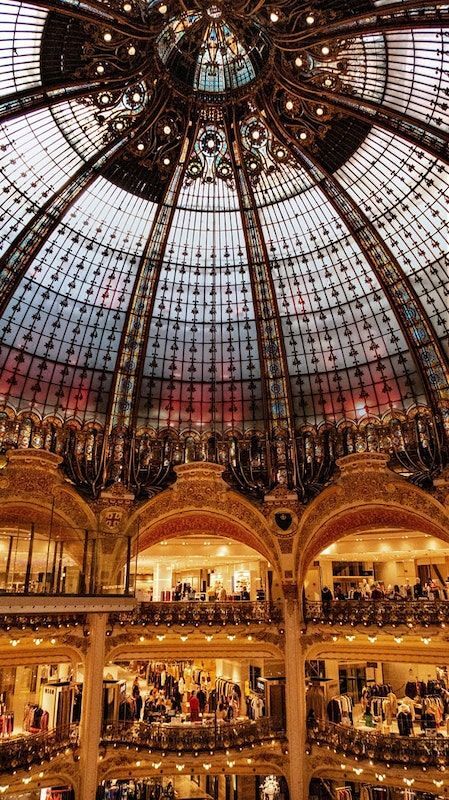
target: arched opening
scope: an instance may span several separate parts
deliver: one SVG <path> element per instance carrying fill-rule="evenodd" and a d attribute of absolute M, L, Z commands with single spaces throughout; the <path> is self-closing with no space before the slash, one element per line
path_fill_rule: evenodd
<path fill-rule="evenodd" d="M 409 600 L 425 598 L 432 600 L 449 600 L 449 542 L 438 536 L 411 528 L 396 526 L 392 528 L 378 526 L 369 530 L 357 530 L 326 545 L 316 554 L 306 573 L 304 585 L 306 599 L 311 602 L 322 601 L 322 590 L 329 589 L 334 599 L 354 600 Z"/>
<path fill-rule="evenodd" d="M 251 547 L 224 536 L 206 535 L 200 532 L 163 540 L 139 550 L 135 588 L 137 600 L 145 601 L 179 601 L 184 600 L 217 602 L 242 601 L 265 601 L 271 599 L 273 592 L 273 570 L 271 564 L 258 552 Z"/>

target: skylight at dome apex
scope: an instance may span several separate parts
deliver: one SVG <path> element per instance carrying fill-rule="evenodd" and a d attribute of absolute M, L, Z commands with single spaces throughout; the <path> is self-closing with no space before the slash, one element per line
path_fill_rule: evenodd
<path fill-rule="evenodd" d="M 1 404 L 6 414 L 114 430 L 249 431 L 301 430 L 412 414 L 424 407 L 448 423 L 449 5 L 440 3 L 321 0 L 314 2 L 176 2 L 40 0 L 32 4 L 7 1 L 2 4 L 1 134 Z"/>

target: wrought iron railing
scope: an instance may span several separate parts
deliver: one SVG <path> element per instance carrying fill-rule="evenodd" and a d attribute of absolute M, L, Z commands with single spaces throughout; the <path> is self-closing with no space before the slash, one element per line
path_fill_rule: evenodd
<path fill-rule="evenodd" d="M 308 623 L 352 626 L 359 625 L 380 627 L 406 625 L 410 627 L 417 626 L 439 626 L 449 623 L 449 600 L 382 600 L 333 600 L 329 604 L 318 602 L 306 601 L 305 608 L 305 619 Z"/>
<path fill-rule="evenodd" d="M 108 437 L 97 425 L 80 430 L 73 426 L 61 426 L 53 422 L 40 422 L 28 416 L 11 417 L 5 412 L 0 412 L 0 453 L 12 448 L 42 449 L 61 455 L 65 472 L 76 485 L 95 498 L 105 486 L 118 481 L 141 497 L 152 496 L 175 480 L 174 466 L 188 462 L 205 461 L 223 465 L 225 479 L 234 487 L 258 499 L 281 479 L 305 502 L 317 494 L 331 478 L 338 458 L 352 453 L 381 452 L 390 456 L 392 468 L 426 489 L 448 463 L 447 435 L 440 420 L 434 418 L 429 409 L 420 408 L 406 417 L 343 423 L 339 426 L 299 431 L 292 440 L 280 435 L 272 440 L 263 432 L 241 434 L 191 433 L 180 434 L 173 430 L 131 432 L 115 428 Z"/>
<path fill-rule="evenodd" d="M 69 748 L 73 751 L 78 745 L 78 728 L 75 724 L 61 728 L 59 728 L 46 732 L 19 736 L 9 739 L 0 739 L 0 772 L 9 773 L 28 768 L 34 764 L 44 764 L 51 759 L 64 752 Z"/>
<path fill-rule="evenodd" d="M 268 602 L 249 602 L 245 601 L 225 602 L 175 601 L 177 602 L 155 602 L 141 603 L 131 612 L 110 612 L 109 617 L 109 624 L 113 626 L 138 625 L 149 625 L 170 627 L 177 625 L 184 626 L 188 625 L 197 627 L 201 625 L 216 626 L 262 624 L 276 624 L 282 622 L 282 609 L 280 605 Z"/>
<path fill-rule="evenodd" d="M 101 743 L 115 745 L 124 744 L 159 752 L 195 753 L 244 747 L 270 740 L 276 740 L 285 736 L 284 730 L 270 717 L 263 717 L 256 721 L 223 722 L 219 723 L 213 721 L 209 724 L 149 724 L 142 722 L 119 722 L 109 723 L 104 726 Z"/>
<path fill-rule="evenodd" d="M 316 744 L 329 747 L 336 752 L 342 752 L 359 760 L 367 759 L 388 764 L 415 765 L 438 768 L 449 765 L 449 740 L 441 735 L 435 735 L 401 736 L 397 734 L 389 734 L 362 731 L 353 727 L 349 727 L 325 721 L 316 721 L 308 729 L 308 740 L 310 744 Z"/>

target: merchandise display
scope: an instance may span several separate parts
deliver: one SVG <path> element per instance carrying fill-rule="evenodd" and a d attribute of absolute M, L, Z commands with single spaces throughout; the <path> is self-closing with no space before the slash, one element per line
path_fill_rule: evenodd
<path fill-rule="evenodd" d="M 168 725 L 213 724 L 249 719 L 254 721 L 265 715 L 267 701 L 263 679 L 260 679 L 263 687 L 257 691 L 250 688 L 248 680 L 244 673 L 239 681 L 217 675 L 217 664 L 214 660 L 206 662 L 184 661 L 157 661 L 139 662 L 119 665 L 120 680 L 105 680 L 105 700 L 108 704 L 103 716 L 106 721 L 132 722 L 141 720 L 149 724 L 155 723 Z M 118 691 L 118 704 L 112 698 Z M 240 671 L 238 662 L 233 668 Z"/>

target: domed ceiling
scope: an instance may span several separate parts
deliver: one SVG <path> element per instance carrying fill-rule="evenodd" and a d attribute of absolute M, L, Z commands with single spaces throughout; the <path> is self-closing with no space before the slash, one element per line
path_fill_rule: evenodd
<path fill-rule="evenodd" d="M 266 437 L 282 468 L 292 455 L 279 455 L 279 444 L 309 432 L 374 426 L 427 413 L 448 427 L 449 6 L 438 3 L 358 0 L 187 2 L 183 0 L 38 0 L 34 4 L 6 1 L 2 7 L 2 68 L 0 77 L 2 270 L 0 275 L 1 335 L 1 397 L 5 420 L 27 420 L 27 445 L 44 446 L 47 426 L 151 437 L 171 430 L 197 442 L 207 437 Z M 45 431 L 33 442 L 36 425 Z M 13 444 L 22 444 L 17 427 Z"/>

